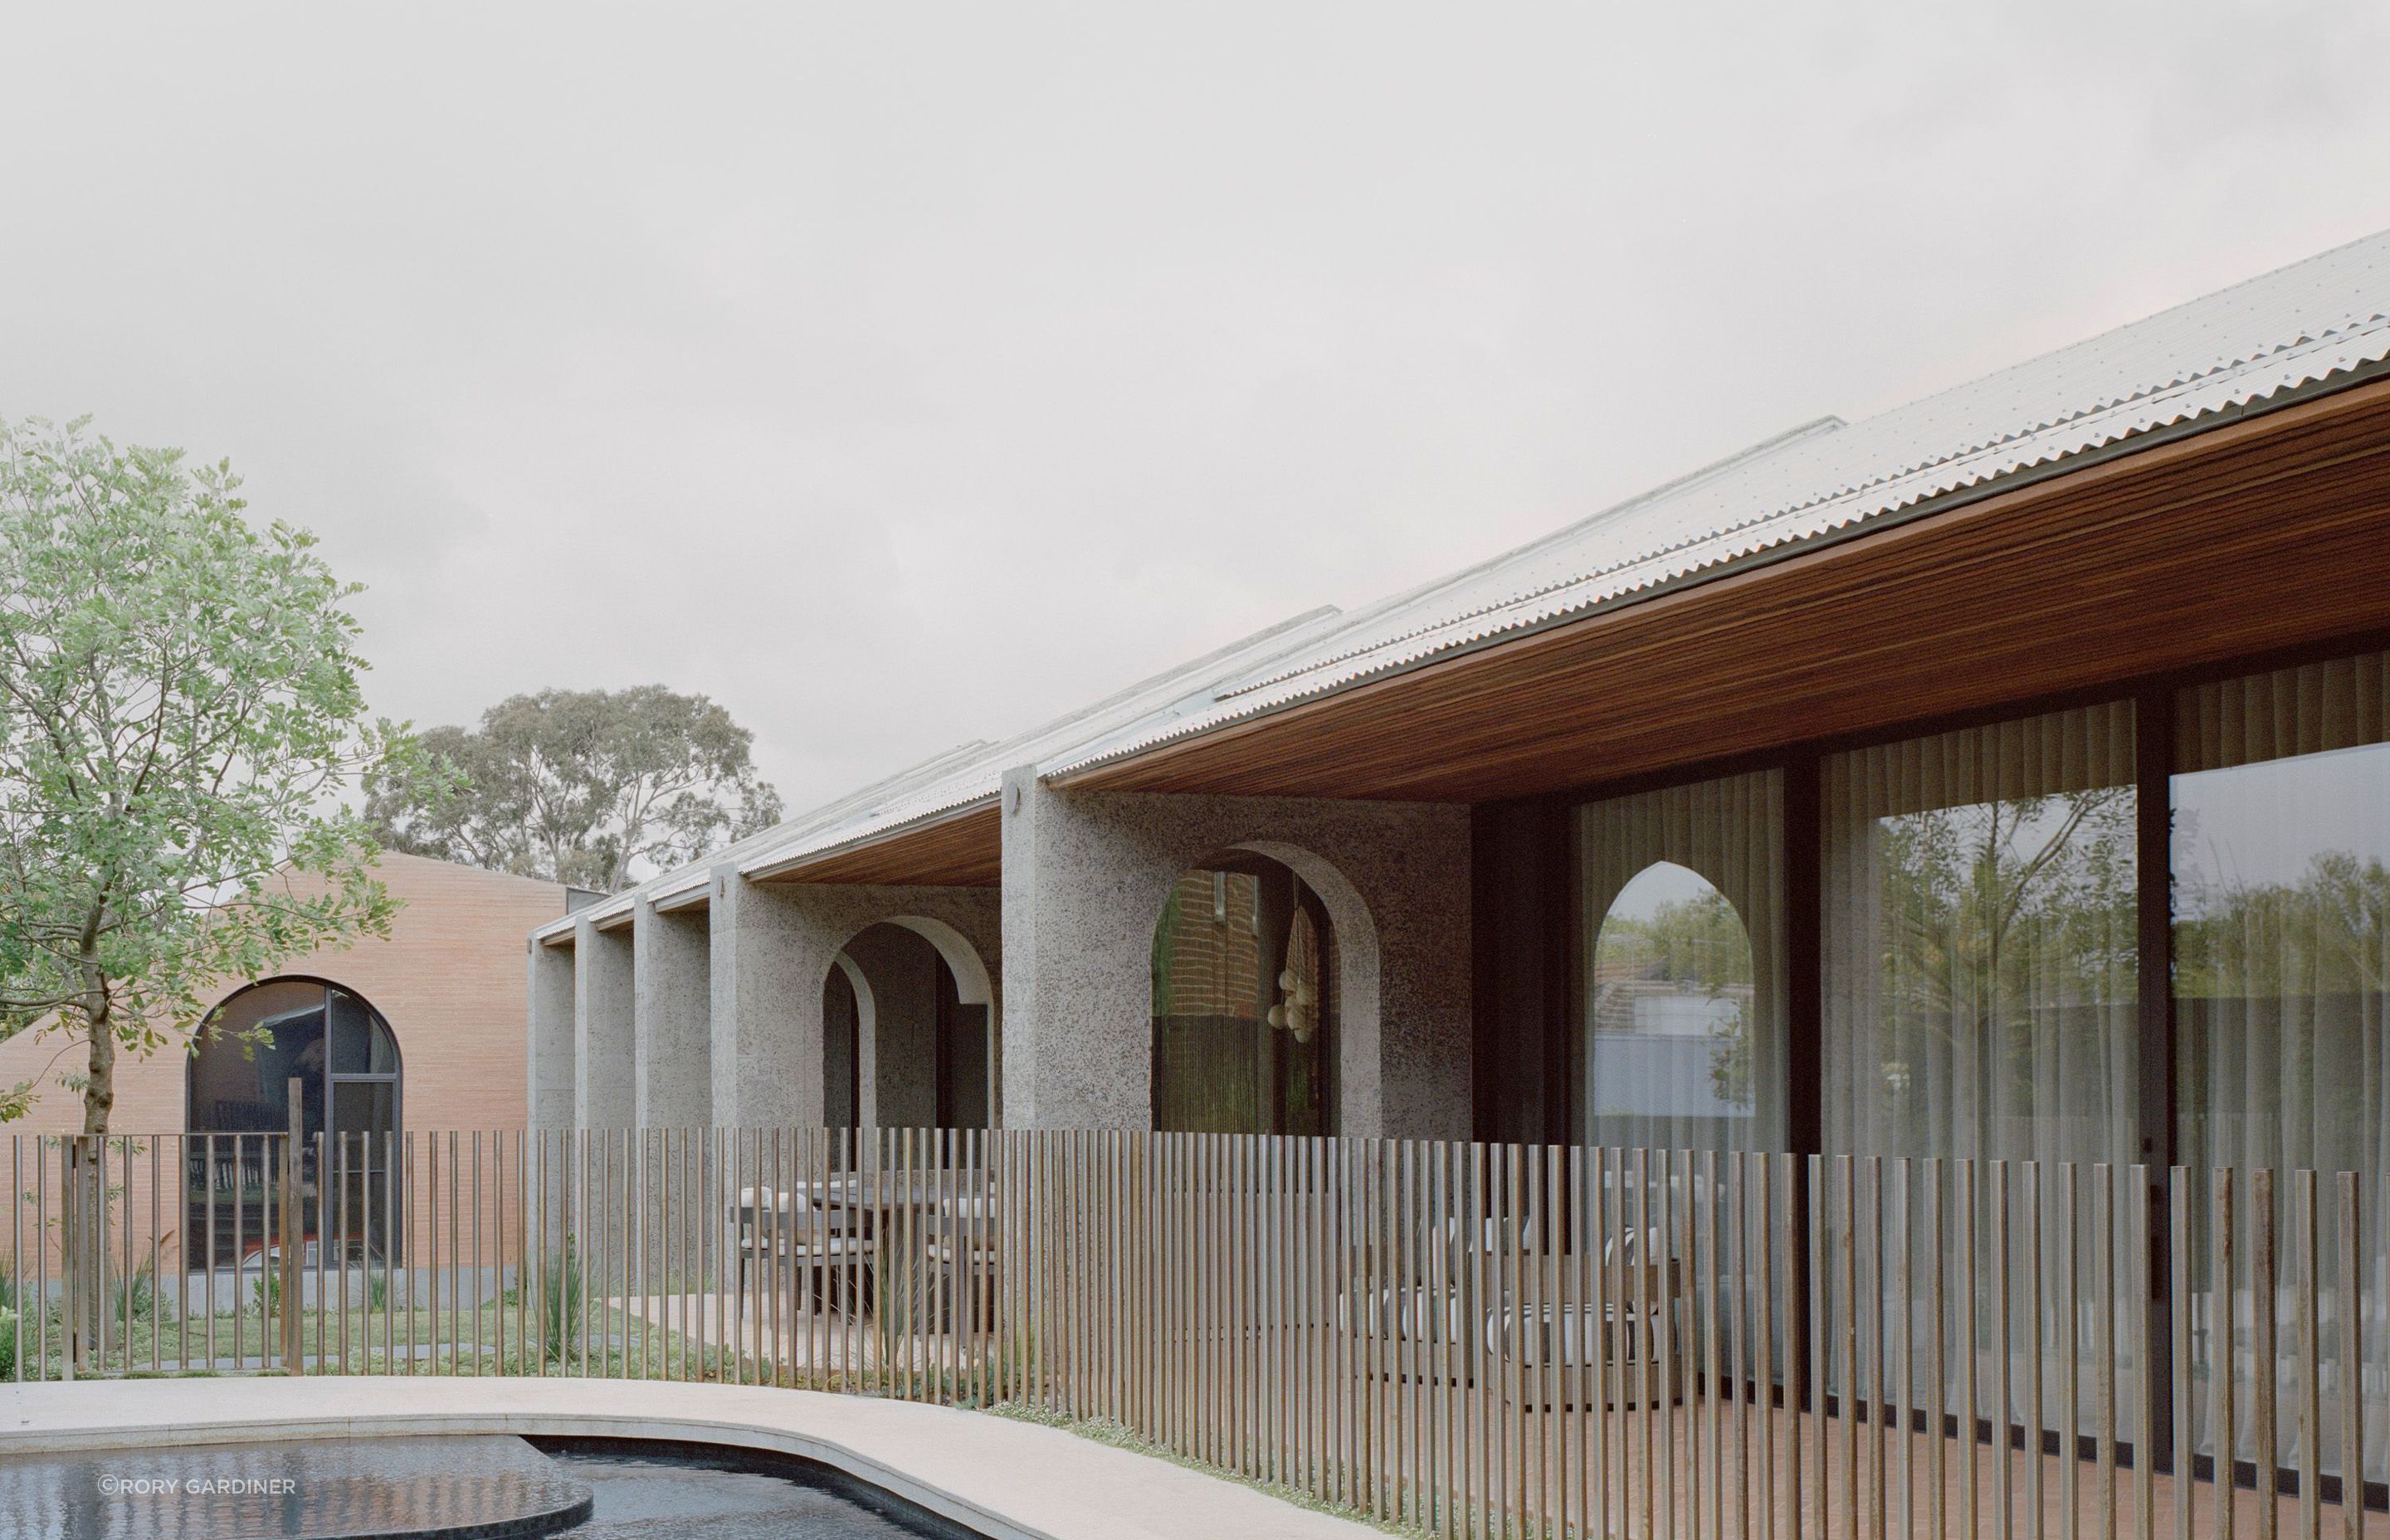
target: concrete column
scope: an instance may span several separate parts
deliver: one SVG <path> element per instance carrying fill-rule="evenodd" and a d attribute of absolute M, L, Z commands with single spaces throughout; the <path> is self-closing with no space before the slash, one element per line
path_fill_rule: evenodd
<path fill-rule="evenodd" d="M 585 919 L 576 923 L 574 950 L 574 1123 L 581 1127 L 628 1127 L 635 1119 L 635 1011 L 632 937 L 623 930 L 606 933 Z"/>
<path fill-rule="evenodd" d="M 1009 772 L 1002 783 L 1001 902 L 1003 910 L 1005 1026 L 1002 1121 L 1005 1127 L 1143 1129 L 1150 1123 L 1150 931 L 1161 900 L 1147 905 L 1134 868 L 1145 863 L 1124 862 L 1087 802 L 1046 787 L 1030 769 Z"/>
<path fill-rule="evenodd" d="M 1004 1122 L 1007 1126 L 1143 1128 L 1150 1125 L 1150 960 L 1153 929 L 1176 877 L 1226 848 L 1244 848 L 1287 864 L 1324 900 L 1337 938 L 1339 1132 L 1349 1136 L 1459 1138 L 1470 1134 L 1471 978 L 1469 816 L 1466 807 L 1445 804 L 1073 792 L 1047 786 L 1024 767 L 1003 780 Z"/>
<path fill-rule="evenodd" d="M 924 937 L 901 926 L 882 924 L 867 928 L 847 943 L 844 951 L 863 974 L 870 995 L 868 1013 L 859 1012 L 858 1122 L 864 1127 L 925 1127 L 936 1124 L 936 1030 L 938 952 Z"/>
<path fill-rule="evenodd" d="M 705 911 L 659 912 L 643 897 L 634 910 L 635 1046 L 635 1121 L 639 1127 L 700 1127 L 713 1123 L 708 922 Z"/>
<path fill-rule="evenodd" d="M 567 1179 L 561 1156 L 576 1121 L 581 1063 L 576 981 L 578 948 L 573 945 L 546 945 L 534 941 L 530 946 L 529 1040 L 530 1126 L 542 1140 L 547 1158 L 545 1193 L 533 1207 L 545 1220 L 543 1244 L 552 1255 L 560 1245 L 568 1225 Z M 543 1170 L 536 1155 L 525 1163 L 527 1174 Z"/>
<path fill-rule="evenodd" d="M 711 915 L 712 1097 L 717 1121 L 735 1126 L 819 1126 L 826 1118 L 822 1008 L 823 989 L 842 937 L 804 898 L 804 892 L 754 884 L 726 870 L 716 875 Z"/>
<path fill-rule="evenodd" d="M 576 954 L 571 947 L 545 945 L 535 941 L 529 945 L 527 1064 L 528 1125 L 534 1128 L 570 1127 L 574 1123 L 577 1072 L 574 973 Z"/>

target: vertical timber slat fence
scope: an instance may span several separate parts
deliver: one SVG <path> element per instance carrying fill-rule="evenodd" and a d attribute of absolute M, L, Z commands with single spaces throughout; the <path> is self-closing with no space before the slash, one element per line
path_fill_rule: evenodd
<path fill-rule="evenodd" d="M 1108 1132 L 679 1129 L 11 1136 L 1 1154 L 19 1199 L 6 1249 L 0 1355 L 26 1381 L 147 1373 L 561 1375 L 776 1385 L 992 1407 L 1073 1422 L 1431 1536 L 2077 1537 L 2390 1537 L 2390 1260 L 2381 1245 L 2386 1192 L 2356 1174 Z"/>

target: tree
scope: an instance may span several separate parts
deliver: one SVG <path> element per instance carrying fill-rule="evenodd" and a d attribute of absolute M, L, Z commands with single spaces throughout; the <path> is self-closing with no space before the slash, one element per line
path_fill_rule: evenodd
<path fill-rule="evenodd" d="M 81 1081 L 86 1134 L 107 1132 L 119 1053 L 145 1056 L 200 1023 L 206 987 L 270 971 L 293 956 L 387 932 L 397 905 L 370 871 L 376 848 L 363 821 L 336 800 L 364 776 L 412 762 L 404 730 L 365 718 L 355 621 L 342 606 L 356 590 L 335 580 L 304 532 L 276 521 L 262 533 L 245 520 L 228 464 L 186 470 L 180 451 L 130 447 L 37 420 L 0 425 L 0 1034 L 60 1033 L 86 1048 Z M 0 1119 L 23 1114 L 34 1090 L 31 1082 L 0 1096 Z"/>
<path fill-rule="evenodd" d="M 424 748 L 453 775 L 415 766 L 375 779 L 366 810 L 380 837 L 392 849 L 609 892 L 629 885 L 636 867 L 665 869 L 779 821 L 777 793 L 758 778 L 751 762 L 752 735 L 709 698 L 648 686 L 615 691 L 551 689 L 510 698 L 486 711 L 478 728 L 441 727 L 423 734 Z"/>
<path fill-rule="evenodd" d="M 2105 1047 L 2134 1030 L 2132 1008 L 2138 991 L 2136 802 L 2131 788 L 2106 787 L 2011 798 L 1880 817 L 1875 824 L 1883 1024 L 1877 1041 L 1879 1085 L 1887 1114 L 1910 1121 L 1910 1138 L 1926 1139 L 1923 1119 L 1947 1117 L 1958 1085 L 1972 1099 L 1955 1115 L 1975 1123 L 1985 1153 L 2024 1147 L 1996 1142 L 2055 1129 L 2062 1140 L 2094 1120 L 2078 1110 L 2105 1108 L 2124 1093 Z M 2097 1145 L 2064 1146 L 2092 1159 Z"/>
<path fill-rule="evenodd" d="M 1647 918 L 1614 913 L 1604 918 L 1597 940 L 1594 969 L 1597 1021 L 1609 1030 L 1632 1030 L 1635 995 L 1659 983 L 1731 1006 L 1713 1022 L 1709 1074 L 1713 1092 L 1722 1103 L 1748 1109 L 1754 1099 L 1754 1014 L 1756 972 L 1750 935 L 1726 893 L 1705 883 L 1698 895 L 1660 903 Z"/>

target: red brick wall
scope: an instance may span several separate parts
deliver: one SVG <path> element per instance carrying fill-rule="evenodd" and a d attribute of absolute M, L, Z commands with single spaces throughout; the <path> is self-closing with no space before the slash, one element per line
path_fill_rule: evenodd
<path fill-rule="evenodd" d="M 386 854 L 379 874 L 392 893 L 405 901 L 389 938 L 295 960 L 277 972 L 328 978 L 368 1002 L 386 1018 L 399 1045 L 403 1072 L 403 1116 L 412 1130 L 520 1130 L 526 1123 L 527 934 L 566 910 L 561 886 L 405 855 Z M 27 1119 L 0 1126 L 0 1182 L 18 1174 L 21 1189 L 32 1186 L 33 1134 L 81 1129 L 81 1097 L 60 1080 L 83 1067 L 80 1046 L 56 1035 L 39 1042 L 24 1034 L 0 1043 L 0 1086 L 37 1081 L 39 1097 Z M 185 1131 L 187 1046 L 179 1038 L 146 1059 L 119 1059 L 114 1133 L 179 1134 Z M 146 1226 L 149 1197 L 145 1149 L 126 1190 L 138 1224 Z M 485 1247 L 497 1217 L 497 1195 L 485 1181 L 482 1199 Z M 22 1205 L 20 1246 L 34 1242 L 30 1206 Z M 174 1226 L 171 1174 L 161 1223 Z M 174 1152 L 169 1140 L 161 1163 L 171 1173 Z M 495 1147 L 493 1132 L 483 1132 L 485 1161 Z M 220 999 L 241 986 L 238 981 L 214 993 Z M 7 1261 L 6 1236 L 0 1236 L 0 1265 Z M 511 1139 L 508 1228 L 511 1229 Z M 470 1208 L 462 1216 L 469 1247 Z M 418 1239 L 427 1210 L 418 1205 Z"/>

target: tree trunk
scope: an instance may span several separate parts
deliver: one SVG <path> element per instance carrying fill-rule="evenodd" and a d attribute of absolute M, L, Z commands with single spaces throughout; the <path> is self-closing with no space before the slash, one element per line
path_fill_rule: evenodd
<path fill-rule="evenodd" d="M 86 1012 L 85 1021 L 88 1047 L 86 1085 L 84 1096 L 84 1111 L 83 1132 L 91 1136 L 103 1136 L 108 1132 L 115 1097 L 113 1076 L 116 1058 L 111 1007 L 103 990 L 97 1008 Z"/>
<path fill-rule="evenodd" d="M 86 962 L 90 996 L 83 1010 L 88 1049 L 83 1137 L 78 1154 L 71 1220 L 62 1232 L 62 1243 L 74 1250 L 71 1273 L 80 1298 L 66 1302 L 78 1324 L 76 1356 L 81 1358 L 96 1350 L 108 1295 L 107 1273 L 109 1208 L 104 1162 L 100 1159 L 115 1099 L 113 1074 L 116 1060 L 111 998 L 95 960 Z"/>

